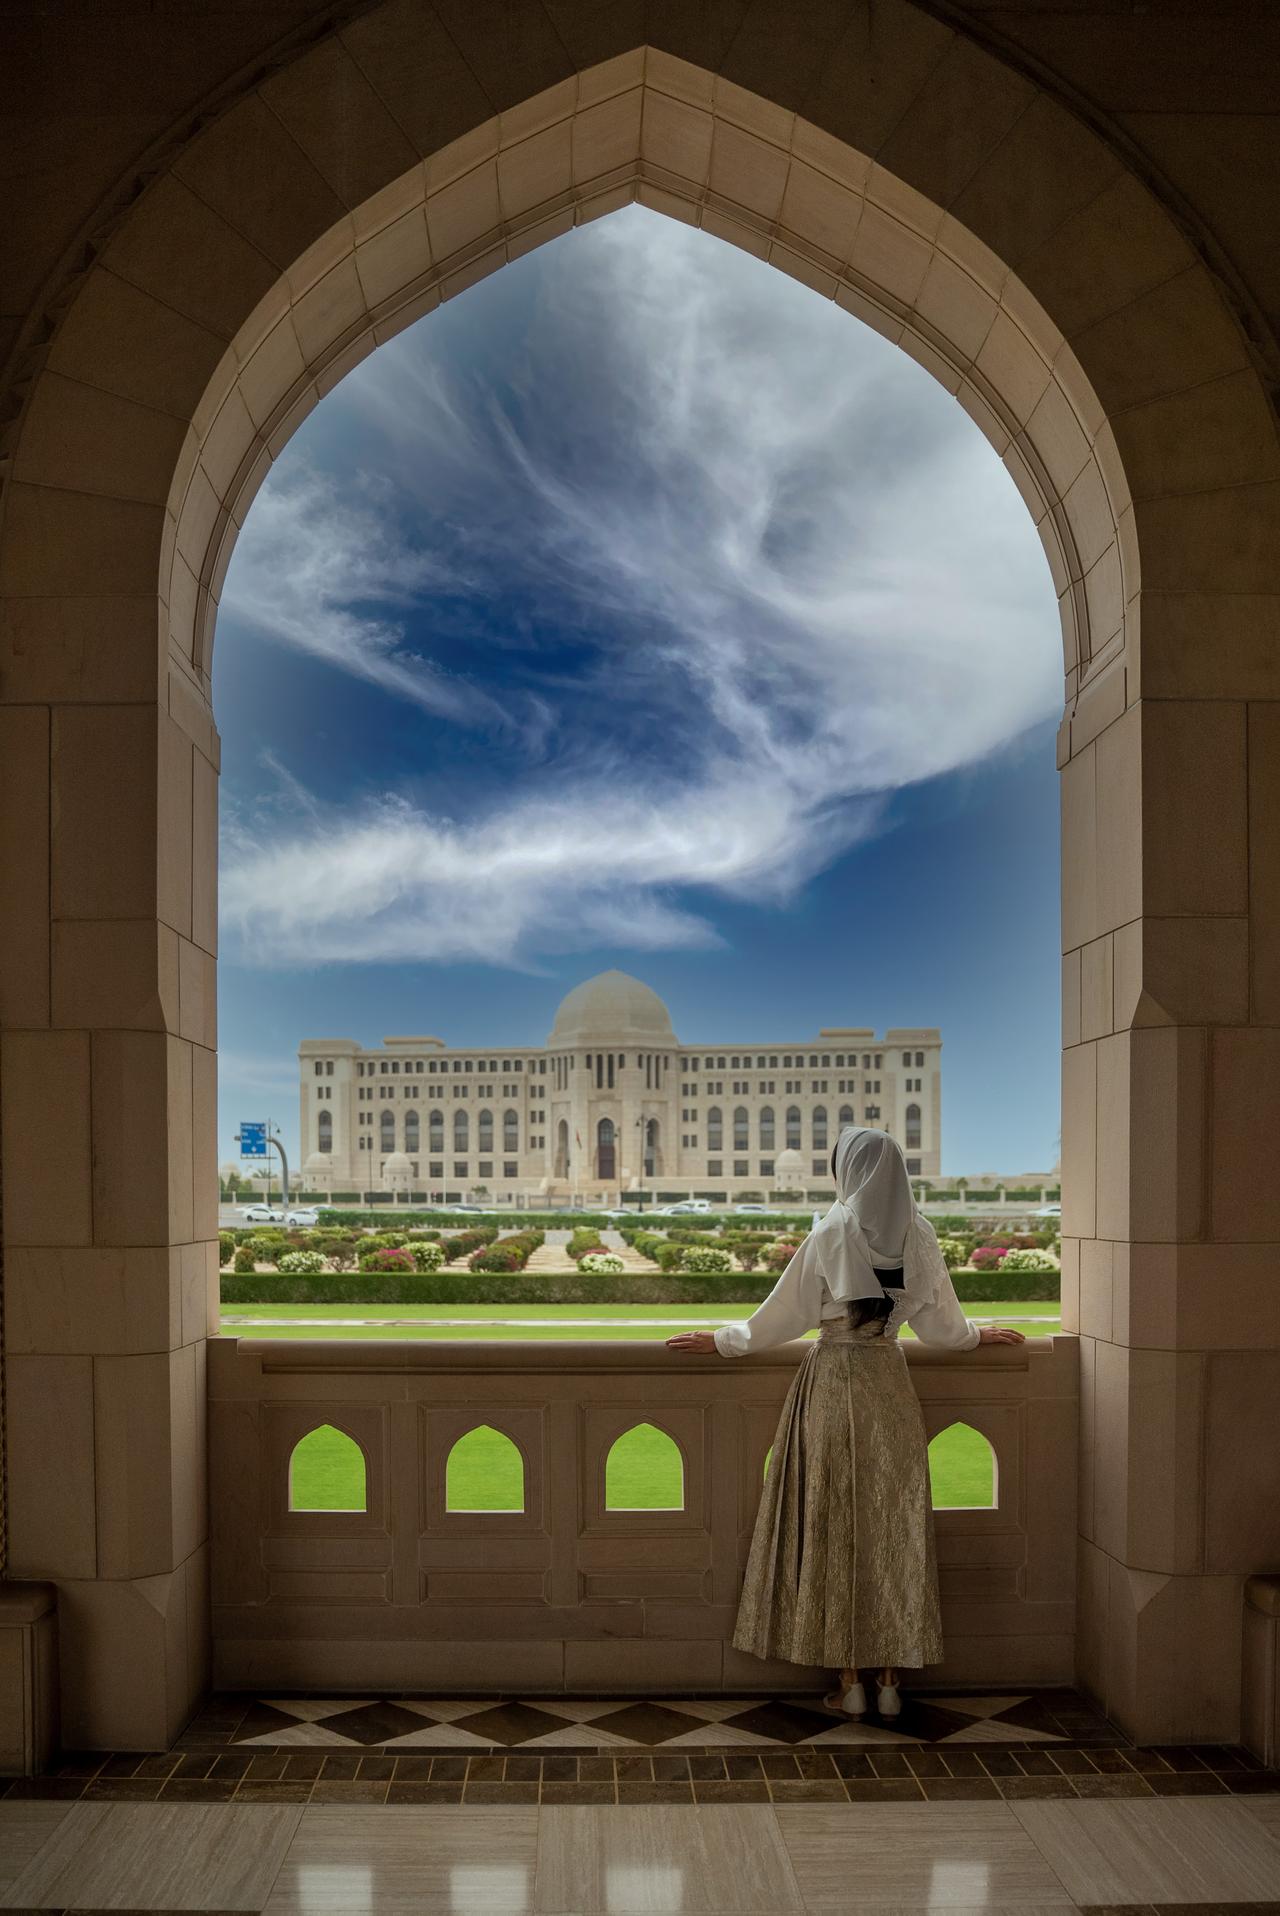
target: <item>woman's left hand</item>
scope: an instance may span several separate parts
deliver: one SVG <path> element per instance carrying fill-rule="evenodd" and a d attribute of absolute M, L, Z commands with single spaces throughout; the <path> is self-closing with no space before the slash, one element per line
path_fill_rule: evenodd
<path fill-rule="evenodd" d="M 1026 1341 L 1024 1333 L 1012 1328 L 988 1325 L 980 1328 L 979 1343 L 983 1345 L 996 1344 L 1020 1344 Z"/>
<path fill-rule="evenodd" d="M 713 1333 L 708 1331 L 696 1331 L 678 1334 L 666 1340 L 667 1348 L 678 1351 L 696 1354 L 715 1354 L 717 1349 Z"/>

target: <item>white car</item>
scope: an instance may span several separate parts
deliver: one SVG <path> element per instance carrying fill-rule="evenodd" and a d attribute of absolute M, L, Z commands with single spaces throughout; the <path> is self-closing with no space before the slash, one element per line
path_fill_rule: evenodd
<path fill-rule="evenodd" d="M 244 1208 L 242 1214 L 248 1223 L 280 1223 L 284 1221 L 284 1213 L 264 1204 L 256 1204 Z"/>
<path fill-rule="evenodd" d="M 317 1225 L 319 1221 L 318 1211 L 312 1208 L 303 1208 L 294 1210 L 290 1210 L 287 1214 L 286 1222 L 291 1226 L 309 1227 Z"/>
<path fill-rule="evenodd" d="M 709 1213 L 712 1207 L 710 1201 L 703 1199 L 691 1199 L 671 1205 L 668 1210 L 668 1215 Z"/>
<path fill-rule="evenodd" d="M 740 1203 L 733 1207 L 736 1214 L 750 1214 L 771 1215 L 775 1214 L 770 1207 L 759 1203 Z"/>
<path fill-rule="evenodd" d="M 455 1204 L 446 1207 L 449 1214 L 470 1215 L 484 1215 L 483 1207 L 463 1204 Z"/>

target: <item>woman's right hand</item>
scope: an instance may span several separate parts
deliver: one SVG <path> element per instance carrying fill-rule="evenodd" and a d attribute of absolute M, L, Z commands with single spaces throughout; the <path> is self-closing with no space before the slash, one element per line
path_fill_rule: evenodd
<path fill-rule="evenodd" d="M 713 1333 L 709 1331 L 696 1331 L 676 1335 L 665 1341 L 668 1349 L 693 1354 L 715 1354 L 717 1350 Z"/>

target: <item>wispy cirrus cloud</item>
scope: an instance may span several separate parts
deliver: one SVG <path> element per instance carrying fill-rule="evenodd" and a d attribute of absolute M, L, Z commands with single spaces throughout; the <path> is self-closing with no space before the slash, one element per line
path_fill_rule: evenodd
<path fill-rule="evenodd" d="M 221 903 L 232 949 L 253 963 L 469 958 L 516 965 L 539 951 L 606 944 L 646 949 L 714 942 L 714 893 L 780 900 L 885 822 L 894 790 L 987 757 L 1052 711 L 1061 686 L 1054 596 L 1034 532 L 1008 477 L 959 407 L 897 350 L 785 277 L 709 238 L 636 209 L 578 232 L 516 268 L 506 309 L 501 275 L 373 357 L 324 403 L 335 411 L 323 467 L 303 434 L 255 504 L 228 582 L 231 611 L 277 642 L 319 655 L 419 708 L 424 724 L 468 728 L 478 765 L 499 749 L 510 774 L 487 809 L 426 807 L 403 791 L 318 807 L 291 796 L 266 858 L 254 820 L 232 822 Z M 487 296 L 491 332 L 460 326 L 463 307 Z M 571 667 L 543 654 L 548 631 L 573 644 Z M 293 876 L 284 899 L 276 882 L 282 858 Z"/>

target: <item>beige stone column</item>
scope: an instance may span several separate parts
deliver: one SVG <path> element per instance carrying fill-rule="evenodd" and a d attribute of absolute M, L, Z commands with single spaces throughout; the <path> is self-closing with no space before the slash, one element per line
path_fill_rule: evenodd
<path fill-rule="evenodd" d="M 64 1746 L 158 1747 L 180 1727 L 208 1677 L 205 1338 L 217 1320 L 215 1093 L 216 739 L 204 693 L 187 672 L 158 676 L 155 599 L 53 597 L 74 587 L 65 559 L 30 527 L 26 597 L 9 607 L 9 703 L 0 713 L 0 747 L 9 929 L 3 948 L 2 1107 L 9 1472 L 9 1576 L 56 1583 Z M 141 548 L 154 585 L 160 512 L 153 523 L 119 527 L 115 552 L 96 555 L 108 584 Z"/>
<path fill-rule="evenodd" d="M 1064 1327 L 1080 1329 L 1082 1362 L 1081 1575 L 1078 1653 L 1081 1676 L 1119 1722 L 1142 1740 L 1235 1739 L 1239 1729 L 1243 1581 L 1280 1557 L 1280 1189 L 1273 1156 L 1280 1106 L 1280 682 L 1268 688 L 1256 634 L 1261 605 L 1199 600 L 1205 649 L 1218 643 L 1216 685 L 1228 697 L 1198 698 L 1209 660 L 1175 650 L 1193 606 L 1155 591 L 1143 604 L 1143 649 L 1129 686 L 1144 693 L 1091 738 L 1073 735 L 1064 771 Z M 1155 538 L 1144 550 L 1145 577 L 1178 576 L 1182 556 Z M 1247 494 L 1236 502 L 1247 528 Z"/>

